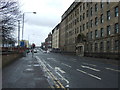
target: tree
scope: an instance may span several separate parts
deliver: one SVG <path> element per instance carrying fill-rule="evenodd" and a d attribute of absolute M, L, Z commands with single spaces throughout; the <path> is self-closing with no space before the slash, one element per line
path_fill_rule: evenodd
<path fill-rule="evenodd" d="M 21 19 L 21 13 L 19 8 L 19 4 L 17 0 L 12 1 L 14 0 L 0 0 L 0 16 L 3 18 L 0 18 L 0 28 L 1 26 L 0 30 L 2 42 L 2 44 L 3 48 L 5 44 L 8 44 L 12 42 L 13 43 L 15 43 L 16 40 L 15 39 L 14 33 L 16 29 L 17 21 L 20 17 Z"/>

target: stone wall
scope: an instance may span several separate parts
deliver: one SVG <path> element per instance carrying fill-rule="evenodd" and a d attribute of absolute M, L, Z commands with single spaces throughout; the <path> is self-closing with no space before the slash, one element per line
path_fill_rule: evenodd
<path fill-rule="evenodd" d="M 23 54 L 17 53 L 10 53 L 8 54 L 3 54 L 2 57 L 2 67 L 3 67 L 9 64 L 15 60 L 23 56 L 21 55 Z"/>

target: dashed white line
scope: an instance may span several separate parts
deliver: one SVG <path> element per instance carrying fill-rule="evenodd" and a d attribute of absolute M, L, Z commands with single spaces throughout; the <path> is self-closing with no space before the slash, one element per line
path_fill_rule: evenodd
<path fill-rule="evenodd" d="M 119 72 L 120 72 L 120 70 L 118 70 L 110 68 L 105 68 L 105 69 L 114 71 Z"/>
<path fill-rule="evenodd" d="M 97 65 L 87 63 L 83 63 L 83 64 L 92 66 L 96 66 Z"/>
<path fill-rule="evenodd" d="M 101 71 L 99 70 L 94 68 L 88 67 L 90 66 L 85 66 L 81 65 L 82 68 L 85 68 L 90 69 L 96 71 Z"/>
<path fill-rule="evenodd" d="M 71 68 L 71 66 L 64 63 L 61 63 L 64 65 L 70 68 Z"/>
<path fill-rule="evenodd" d="M 76 70 L 85 74 L 95 78 L 99 80 L 101 80 L 101 78 L 97 76 L 91 74 L 81 70 L 78 69 Z"/>
<path fill-rule="evenodd" d="M 58 67 L 55 67 L 55 71 L 60 71 L 62 73 L 67 73 Z"/>

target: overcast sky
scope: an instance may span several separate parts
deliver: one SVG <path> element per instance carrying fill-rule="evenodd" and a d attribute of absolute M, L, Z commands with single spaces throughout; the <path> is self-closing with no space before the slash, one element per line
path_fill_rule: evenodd
<path fill-rule="evenodd" d="M 23 12 L 27 12 L 25 13 L 25 17 L 24 34 L 24 38 L 22 39 L 28 40 L 32 43 L 35 43 L 36 45 L 40 45 L 42 41 L 43 43 L 44 41 L 47 36 L 53 29 L 61 20 L 61 17 L 63 14 L 74 1 L 75 0 L 19 0 L 21 5 L 21 9 Z M 30 13 L 26 13 L 29 12 L 37 12 L 36 14 Z M 22 32 L 22 27 L 21 30 Z"/>

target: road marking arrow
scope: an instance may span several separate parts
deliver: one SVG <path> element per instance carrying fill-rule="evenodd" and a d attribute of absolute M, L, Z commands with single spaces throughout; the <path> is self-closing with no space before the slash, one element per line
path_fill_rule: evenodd
<path fill-rule="evenodd" d="M 62 70 L 58 67 L 55 67 L 55 71 L 60 71 L 62 73 L 66 73 L 66 72 Z"/>

